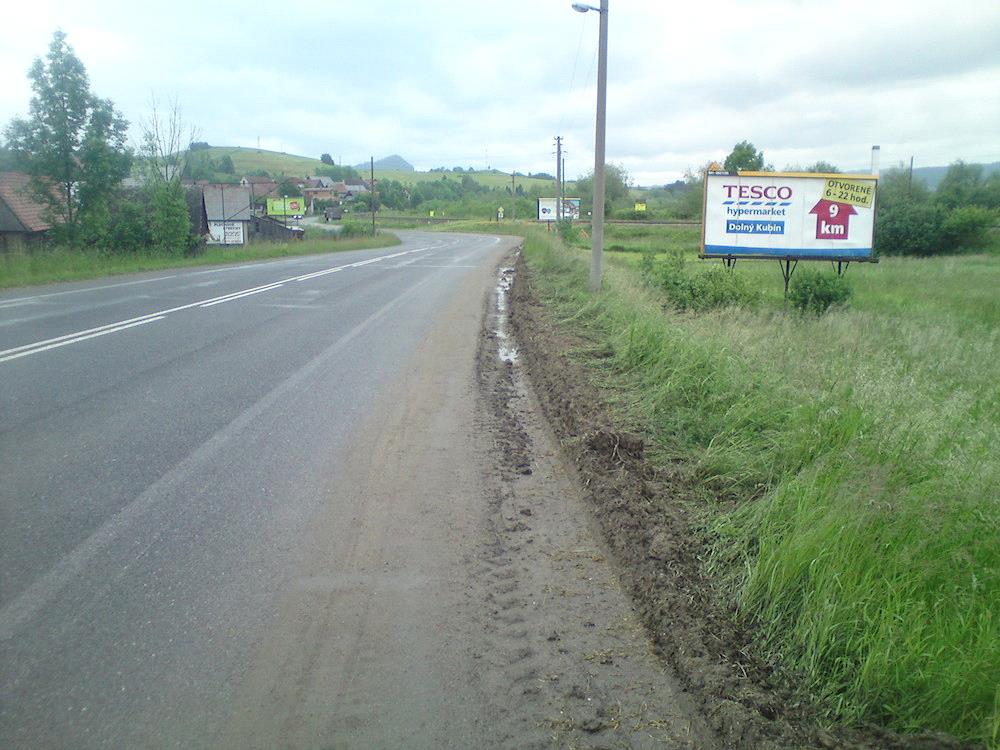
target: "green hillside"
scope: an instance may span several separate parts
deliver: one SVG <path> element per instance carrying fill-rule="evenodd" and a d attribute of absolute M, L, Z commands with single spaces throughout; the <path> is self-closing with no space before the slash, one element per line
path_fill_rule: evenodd
<path fill-rule="evenodd" d="M 239 147 L 210 147 L 212 148 L 196 151 L 197 156 L 204 155 L 214 161 L 228 154 L 233 162 L 236 174 L 240 176 L 255 170 L 265 170 L 272 176 L 286 175 L 293 176 L 303 176 L 315 174 L 315 169 L 323 165 L 319 159 L 259 149 Z"/>
<path fill-rule="evenodd" d="M 196 154 L 215 161 L 227 154 L 232 160 L 237 177 L 258 170 L 266 170 L 273 178 L 282 175 L 303 177 L 315 174 L 316 169 L 324 166 L 319 159 L 253 148 L 213 146 L 207 149 L 197 150 Z M 441 179 L 460 180 L 467 174 L 480 184 L 489 187 L 505 187 L 511 184 L 511 174 L 494 171 L 484 171 L 453 173 L 389 170 L 375 169 L 375 178 L 394 180 L 406 185 Z M 515 183 L 527 190 L 534 186 L 550 186 L 554 181 L 535 178 L 518 176 Z M 367 170 L 358 170 L 363 177 L 369 176 Z"/>

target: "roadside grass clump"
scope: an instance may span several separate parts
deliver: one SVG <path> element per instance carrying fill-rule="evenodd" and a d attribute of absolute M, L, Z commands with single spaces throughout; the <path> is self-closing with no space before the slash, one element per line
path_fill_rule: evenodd
<path fill-rule="evenodd" d="M 525 256 L 540 294 L 561 324 L 612 355 L 593 362 L 595 376 L 630 423 L 644 425 L 655 445 L 653 460 L 683 460 L 696 484 L 718 499 L 698 510 L 715 549 L 706 567 L 756 629 L 759 652 L 799 675 L 831 717 L 844 721 L 876 721 L 900 731 L 942 731 L 1000 748 L 1000 462 L 995 449 L 1000 442 L 1000 309 L 970 306 L 962 296 L 938 291 L 969 289 L 974 298 L 996 295 L 1000 258 L 893 260 L 857 271 L 853 309 L 832 307 L 821 317 L 784 312 L 778 294 L 768 293 L 759 308 L 714 308 L 695 313 L 675 310 L 663 288 L 646 283 L 636 261 L 610 255 L 602 293 L 587 293 L 587 258 L 550 236 L 536 232 L 527 238 Z M 774 276 L 761 266 L 745 274 L 749 280 Z"/>
<path fill-rule="evenodd" d="M 759 289 L 745 278 L 718 265 L 697 268 L 687 262 L 682 251 L 676 250 L 661 259 L 648 252 L 643 254 L 640 267 L 647 282 L 661 289 L 674 307 L 679 310 L 701 311 L 714 308 L 732 306 L 753 306 L 760 302 L 761 296 Z"/>
<path fill-rule="evenodd" d="M 284 242 L 259 242 L 246 245 L 207 246 L 197 255 L 179 255 L 174 253 L 151 250 L 122 253 L 93 250 L 79 250 L 56 247 L 39 248 L 29 252 L 0 253 L 0 288 L 34 285 L 92 278 L 110 275 L 197 266 L 238 263 L 275 258 L 392 246 L 400 243 L 399 237 L 390 234 L 353 238 L 340 238 L 321 230 L 315 235 L 308 229 L 304 240 Z"/>
<path fill-rule="evenodd" d="M 792 278 L 789 289 L 788 300 L 793 307 L 801 312 L 821 315 L 834 306 L 844 306 L 851 296 L 851 287 L 844 277 L 829 273 L 824 273 L 811 269 L 804 269 Z"/>

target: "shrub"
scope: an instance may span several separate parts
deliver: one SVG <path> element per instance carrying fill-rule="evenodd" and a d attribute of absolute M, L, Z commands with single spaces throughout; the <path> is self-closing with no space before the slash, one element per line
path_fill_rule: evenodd
<path fill-rule="evenodd" d="M 846 304 L 851 294 L 851 288 L 843 277 L 814 270 L 803 270 L 793 278 L 790 285 L 788 299 L 795 308 L 803 312 L 821 315 L 834 305 L 842 305 Z"/>
<path fill-rule="evenodd" d="M 373 236 L 373 231 L 371 225 L 366 222 L 360 222 L 356 220 L 346 219 L 342 222 L 342 227 L 338 236 L 345 239 L 366 236 Z"/>
<path fill-rule="evenodd" d="M 720 266 L 714 266 L 705 271 L 692 271 L 681 252 L 674 252 L 667 259 L 660 261 L 653 260 L 651 253 L 643 256 L 640 266 L 649 281 L 662 289 L 670 299 L 671 304 L 679 309 L 698 311 L 730 306 L 741 306 L 752 307 L 760 301 L 762 294 L 743 277 Z"/>
<path fill-rule="evenodd" d="M 946 250 L 942 230 L 944 218 L 944 210 L 932 204 L 923 204 L 910 202 L 879 208 L 875 229 L 874 248 L 877 255 L 909 255 L 926 256 L 940 254 Z"/>
<path fill-rule="evenodd" d="M 964 206 L 952 210 L 943 221 L 941 228 L 942 240 L 947 247 L 954 250 L 982 248 L 987 242 L 987 236 L 988 228 L 995 222 L 997 218 L 993 212 L 985 208 L 977 206 Z"/>

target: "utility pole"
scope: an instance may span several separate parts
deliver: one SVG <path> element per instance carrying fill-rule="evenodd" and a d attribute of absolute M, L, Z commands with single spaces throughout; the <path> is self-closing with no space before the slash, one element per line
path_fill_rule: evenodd
<path fill-rule="evenodd" d="M 376 229 L 376 214 L 375 191 L 374 164 L 373 154 L 370 158 L 370 181 L 371 185 L 370 190 L 370 195 L 372 218 L 372 234 L 375 235 Z"/>
<path fill-rule="evenodd" d="M 565 155 L 562 157 L 561 172 L 560 195 L 560 201 L 561 205 L 565 206 L 565 190 L 566 178 Z"/>
<path fill-rule="evenodd" d="M 516 220 L 516 195 L 515 176 L 513 169 L 511 177 L 512 178 L 511 191 L 511 219 L 512 221 Z"/>
<path fill-rule="evenodd" d="M 911 154 L 909 169 L 908 180 L 908 196 L 912 193 L 913 167 L 914 163 L 914 158 Z"/>
<path fill-rule="evenodd" d="M 556 222 L 562 221 L 562 192 L 561 188 L 562 182 L 562 137 L 558 135 L 555 139 L 556 145 L 556 159 L 557 163 L 556 178 L 557 197 L 556 216 Z"/>

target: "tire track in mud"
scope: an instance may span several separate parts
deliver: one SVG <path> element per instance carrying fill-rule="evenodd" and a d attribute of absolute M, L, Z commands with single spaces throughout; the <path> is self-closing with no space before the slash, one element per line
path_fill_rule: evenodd
<path fill-rule="evenodd" d="M 504 747 L 708 748 L 721 746 L 688 697 L 657 660 L 634 609 L 622 589 L 599 534 L 562 463 L 558 449 L 518 364 L 518 353 L 509 332 L 506 299 L 514 269 L 505 268 L 500 271 L 496 297 L 489 301 L 479 348 L 477 373 L 480 393 L 479 428 L 494 438 L 484 481 L 489 491 L 484 537 L 470 571 L 469 606 L 481 608 L 482 650 L 473 656 L 483 665 L 475 677 L 482 700 L 493 708 L 496 745 Z"/>

